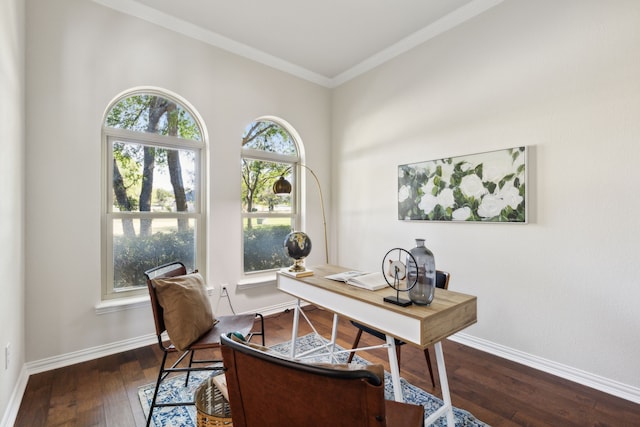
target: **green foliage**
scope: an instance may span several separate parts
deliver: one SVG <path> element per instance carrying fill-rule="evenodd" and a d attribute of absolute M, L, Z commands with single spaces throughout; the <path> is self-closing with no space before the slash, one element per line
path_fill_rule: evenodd
<path fill-rule="evenodd" d="M 177 129 L 176 136 L 185 139 L 200 141 L 202 140 L 201 132 L 194 118 L 180 105 L 170 100 L 150 94 L 143 94 L 139 95 L 131 96 L 121 100 L 113 106 L 108 115 L 106 121 L 106 126 L 116 128 L 126 129 L 139 132 L 153 132 L 162 135 L 169 135 L 172 128 Z M 163 108 L 168 109 L 169 113 L 164 115 L 155 129 L 149 129 L 150 114 L 154 108 Z"/>
<path fill-rule="evenodd" d="M 276 197 L 272 191 L 272 185 L 281 175 L 291 179 L 291 163 L 287 163 L 265 160 L 258 158 L 242 157 L 242 183 L 241 192 L 243 204 L 242 208 L 244 212 L 252 212 L 258 203 L 269 207 L 270 212 L 276 204 L 287 203 L 289 199 Z M 297 152 L 296 144 L 289 133 L 282 126 L 270 121 L 257 121 L 246 127 L 242 140 L 242 149 L 248 149 L 288 155 L 295 156 Z"/>
<path fill-rule="evenodd" d="M 259 121 L 253 123 L 246 128 L 242 140 L 242 147 L 252 149 L 290 155 L 295 155 L 297 151 L 295 143 L 289 133 L 282 126 L 270 121 Z"/>
<path fill-rule="evenodd" d="M 289 265 L 293 262 L 286 254 L 284 250 L 284 243 L 285 237 L 292 231 L 288 225 L 277 225 L 273 226 L 266 226 L 249 229 L 244 229 L 244 268 L 245 272 L 252 272 L 275 269 Z"/>
<path fill-rule="evenodd" d="M 171 212 L 174 205 L 174 197 L 173 193 L 165 189 L 157 188 L 154 195 L 155 197 L 154 202 L 163 207 L 163 210 L 167 212 Z"/>
<path fill-rule="evenodd" d="M 151 94 L 142 94 L 124 98 L 113 106 L 106 118 L 106 126 L 137 132 L 176 136 L 185 139 L 201 141 L 201 131 L 193 118 L 182 106 L 171 100 Z M 114 185 L 125 192 L 129 205 L 119 204 L 121 210 L 137 210 L 141 207 L 146 211 L 150 203 L 148 199 L 150 192 L 148 187 L 151 181 L 145 178 L 144 171 L 153 171 L 156 166 L 169 166 L 172 174 L 178 174 L 180 170 L 180 165 L 178 160 L 178 167 L 171 167 L 168 163 L 168 157 L 173 151 L 165 148 L 128 141 L 116 141 L 113 145 L 114 166 L 118 171 L 122 179 L 120 187 L 116 185 L 114 176 Z M 185 189 L 178 185 L 173 187 L 177 198 L 183 199 Z M 193 158 L 193 153 L 187 150 L 183 150 L 181 155 Z M 119 194 L 120 202 L 124 198 L 124 194 Z"/>
<path fill-rule="evenodd" d="M 274 204 L 278 198 L 273 194 L 272 185 L 281 175 L 286 176 L 290 170 L 290 165 L 286 164 L 259 160 L 255 160 L 242 158 L 242 190 L 243 210 L 248 213 L 254 206 L 256 202 L 261 202 L 268 205 Z"/>
<path fill-rule="evenodd" d="M 189 272 L 195 269 L 194 263 L 195 255 L 193 230 L 182 232 L 156 233 L 147 237 L 137 237 L 119 236 L 114 238 L 113 248 L 114 260 L 114 289 L 121 289 L 130 287 L 145 286 L 146 280 L 144 276 L 144 271 L 169 262 L 178 261 L 184 262 Z"/>

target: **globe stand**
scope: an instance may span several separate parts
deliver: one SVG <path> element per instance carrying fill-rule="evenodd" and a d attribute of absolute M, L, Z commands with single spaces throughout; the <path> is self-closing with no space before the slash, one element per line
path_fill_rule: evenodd
<path fill-rule="evenodd" d="M 306 271 L 306 269 L 304 265 L 304 259 L 295 259 L 293 265 L 287 270 L 290 272 L 301 272 Z"/>
<path fill-rule="evenodd" d="M 314 275 L 314 271 L 306 268 L 301 271 L 292 271 L 293 265 L 291 268 L 287 267 L 281 268 L 278 273 L 284 274 L 284 275 L 296 278 L 301 278 L 305 277 L 312 276 Z"/>

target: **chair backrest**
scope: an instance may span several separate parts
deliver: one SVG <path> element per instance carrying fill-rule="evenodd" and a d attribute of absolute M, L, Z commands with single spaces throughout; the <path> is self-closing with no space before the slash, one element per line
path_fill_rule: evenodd
<path fill-rule="evenodd" d="M 439 270 L 436 270 L 436 287 L 439 288 L 444 289 L 448 289 L 449 280 L 451 275 L 447 272 Z"/>
<path fill-rule="evenodd" d="M 382 367 L 378 365 L 374 368 L 377 372 L 366 369 L 350 369 L 323 364 L 308 364 L 290 360 L 232 340 L 223 335 L 221 339 L 223 360 L 225 368 L 229 398 L 234 427 L 303 426 L 321 425 L 332 426 L 380 427 L 386 425 Z"/>
<path fill-rule="evenodd" d="M 158 300 L 155 285 L 151 279 L 167 277 L 173 277 L 187 274 L 185 265 L 181 262 L 171 262 L 148 270 L 144 272 L 147 282 L 154 319 L 156 331 L 160 345 L 162 346 L 162 342 L 161 335 L 166 329 L 164 321 L 164 316 L 163 309 Z"/>

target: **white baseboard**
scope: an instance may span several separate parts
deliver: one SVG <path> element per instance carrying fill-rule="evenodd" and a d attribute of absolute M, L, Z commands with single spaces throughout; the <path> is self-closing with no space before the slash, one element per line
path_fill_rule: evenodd
<path fill-rule="evenodd" d="M 23 365 L 16 384 L 8 402 L 7 408 L 0 422 L 0 427 L 10 427 L 14 426 L 15 422 L 28 380 L 29 376 L 27 372 L 26 365 Z"/>
<path fill-rule="evenodd" d="M 26 370 L 28 375 L 30 375 L 55 369 L 95 359 L 157 343 L 157 338 L 155 334 L 150 334 L 142 336 L 82 350 L 26 363 Z M 287 302 L 262 309 L 261 312 L 264 316 L 281 312 L 292 307 L 292 302 Z"/>
<path fill-rule="evenodd" d="M 450 340 L 533 368 L 577 383 L 635 403 L 640 403 L 640 388 L 632 386 L 568 366 L 529 354 L 463 333 L 458 333 L 448 338 Z"/>
<path fill-rule="evenodd" d="M 157 343 L 157 338 L 155 334 L 150 334 L 143 336 L 129 339 L 104 345 L 64 354 L 26 363 L 27 371 L 29 375 L 35 374 L 95 359 L 130 350 L 152 344 Z"/>
<path fill-rule="evenodd" d="M 157 339 L 155 333 L 143 336 L 117 342 L 51 357 L 32 362 L 28 362 L 24 364 L 18 381 L 15 387 L 6 410 L 0 423 L 0 427 L 10 427 L 14 425 L 23 396 L 30 376 L 39 373 L 103 357 L 156 343 Z"/>

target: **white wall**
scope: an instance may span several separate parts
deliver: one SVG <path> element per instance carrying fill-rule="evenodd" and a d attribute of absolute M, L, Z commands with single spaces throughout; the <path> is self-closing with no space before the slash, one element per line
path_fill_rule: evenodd
<path fill-rule="evenodd" d="M 450 289 L 478 295 L 478 324 L 464 331 L 471 336 L 636 388 L 640 387 L 640 317 L 638 313 L 640 265 L 638 255 L 640 198 L 638 194 L 640 147 L 640 1 L 547 1 L 525 2 L 509 0 L 455 29 L 336 89 L 332 103 L 334 180 L 333 195 L 339 262 L 346 266 L 376 269 L 386 250 L 397 246 L 411 248 L 415 237 L 423 237 L 435 254 L 437 266 L 452 273 Z M 530 146 L 529 225 L 404 222 L 397 220 L 397 165 L 522 145 Z"/>
<path fill-rule="evenodd" d="M 185 97 L 205 119 L 210 141 L 210 175 L 209 280 L 213 285 L 228 284 L 238 312 L 275 306 L 288 300 L 270 287 L 235 292 L 240 270 L 239 139 L 245 125 L 259 115 L 272 114 L 288 120 L 303 137 L 309 164 L 320 177 L 328 204 L 332 260 L 347 266 L 374 269 L 387 249 L 397 246 L 411 248 L 414 237 L 426 237 L 440 267 L 452 271 L 452 288 L 479 296 L 479 323 L 465 331 L 477 338 L 639 388 L 640 382 L 637 300 L 640 296 L 635 245 L 640 231 L 632 216 L 640 207 L 634 184 L 638 182 L 640 87 L 639 28 L 640 4 L 630 1 L 505 2 L 499 6 L 383 66 L 340 87 L 333 92 L 85 0 L 27 1 L 26 117 L 23 113 L 23 1 L 2 2 L 1 35 L 2 188 L 0 237 L 3 267 L 9 272 L 0 301 L 0 348 L 10 339 L 17 366 L 151 334 L 151 313 L 146 307 L 96 316 L 94 308 L 100 299 L 100 126 L 105 107 L 119 92 L 142 84 L 165 88 Z M 409 223 L 396 220 L 397 165 L 518 145 L 530 145 L 530 224 L 524 225 Z M 0 379 L 0 408 L 4 408 L 19 374 L 13 367 Z M 320 209 L 313 181 L 307 180 L 309 211 Z M 321 216 L 309 215 L 309 235 L 322 236 Z M 27 187 L 22 184 L 25 116 L 27 123 Z M 322 249 L 314 252 L 309 263 L 323 262 Z M 26 310 L 22 294 L 26 280 Z M 26 258 L 22 236 L 26 229 Z"/>
<path fill-rule="evenodd" d="M 1 288 L 0 309 L 0 414 L 4 414 L 11 401 L 21 399 L 14 394 L 25 359 L 24 326 L 24 195 L 25 95 L 24 63 L 25 47 L 25 17 L 24 2 L 19 0 L 2 0 L 0 4 L 0 145 L 2 152 L 0 156 L 0 269 L 3 273 Z M 5 347 L 10 344 L 9 367 L 5 369 Z M 0 417 L 0 426 L 4 421 L 4 417 Z"/>
<path fill-rule="evenodd" d="M 101 170 L 100 131 L 105 108 L 118 93 L 135 86 L 154 86 L 171 90 L 188 100 L 203 118 L 208 129 L 210 174 L 208 279 L 212 285 L 228 284 L 236 311 L 254 310 L 280 304 L 289 300 L 272 286 L 236 292 L 235 285 L 240 278 L 240 141 L 245 126 L 258 116 L 271 115 L 282 117 L 294 126 L 303 139 L 309 163 L 323 176 L 329 177 L 329 91 L 325 89 L 151 24 L 84 0 L 30 0 L 27 4 L 27 117 L 28 121 L 27 184 L 27 346 L 27 361 L 37 361 L 143 336 L 154 331 L 149 307 L 98 315 L 93 308 L 100 301 L 101 259 L 100 240 Z M 309 228 L 318 236 L 322 229 L 320 218 L 313 218 Z M 319 202 L 309 196 L 309 209 L 318 209 Z M 314 254 L 314 263 L 322 259 L 322 251 Z M 221 314 L 228 312 L 228 305 L 220 304 Z"/>

